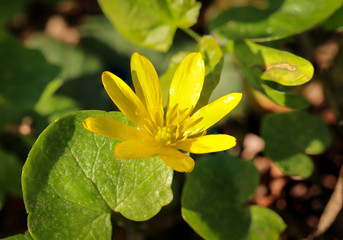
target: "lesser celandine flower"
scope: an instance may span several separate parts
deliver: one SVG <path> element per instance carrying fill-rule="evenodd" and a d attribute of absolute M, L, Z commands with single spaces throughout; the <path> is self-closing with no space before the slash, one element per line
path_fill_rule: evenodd
<path fill-rule="evenodd" d="M 157 155 L 170 167 L 179 172 L 190 172 L 194 167 L 194 160 L 186 152 L 198 154 L 228 150 L 236 145 L 236 139 L 230 135 L 222 134 L 204 135 L 205 131 L 231 111 L 238 104 L 242 97 L 242 93 L 234 93 L 224 96 L 192 113 L 197 103 L 203 86 L 205 71 L 204 63 L 200 53 L 191 53 L 182 61 L 175 73 L 170 86 L 168 104 L 166 114 L 164 113 L 160 83 L 156 72 L 150 61 L 139 53 L 133 53 L 131 60 L 131 74 L 136 93 L 120 78 L 109 72 L 104 72 L 102 76 L 102 82 L 108 94 L 120 110 L 137 128 L 128 125 L 109 117 L 90 117 L 84 120 L 83 124 L 86 129 L 100 135 L 123 141 L 115 146 L 114 154 L 117 158 L 124 159 L 144 158 Z"/>

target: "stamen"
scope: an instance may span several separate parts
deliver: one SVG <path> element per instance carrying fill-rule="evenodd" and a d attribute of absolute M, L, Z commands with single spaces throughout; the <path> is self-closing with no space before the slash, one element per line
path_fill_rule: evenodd
<path fill-rule="evenodd" d="M 176 139 L 176 127 L 170 126 L 165 126 L 163 127 L 158 127 L 157 129 L 157 133 L 155 137 L 155 139 L 163 144 L 168 145 L 169 145 L 175 141 Z"/>

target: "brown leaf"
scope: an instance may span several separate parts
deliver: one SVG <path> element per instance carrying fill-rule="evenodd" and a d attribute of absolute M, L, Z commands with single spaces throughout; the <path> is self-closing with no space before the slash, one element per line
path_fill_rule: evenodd
<path fill-rule="evenodd" d="M 320 217 L 316 232 L 312 236 L 317 237 L 326 231 L 331 225 L 334 221 L 338 214 L 341 210 L 343 206 L 343 165 L 340 170 L 340 173 L 334 191 L 325 208 L 321 217 Z"/>

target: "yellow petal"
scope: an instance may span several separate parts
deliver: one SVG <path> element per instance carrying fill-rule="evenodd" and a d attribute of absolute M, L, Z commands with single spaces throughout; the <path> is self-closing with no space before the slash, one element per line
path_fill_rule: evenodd
<path fill-rule="evenodd" d="M 195 164 L 193 159 L 187 155 L 182 153 L 179 151 L 173 148 L 163 148 L 159 154 L 159 158 L 164 161 L 164 163 L 176 171 L 181 172 L 191 172 L 193 169 Z"/>
<path fill-rule="evenodd" d="M 232 93 L 218 99 L 215 101 L 203 107 L 193 114 L 185 123 L 181 131 L 185 135 L 193 135 L 204 131 L 210 127 L 221 119 L 230 112 L 237 106 L 240 101 L 242 97 L 242 93 Z"/>
<path fill-rule="evenodd" d="M 191 53 L 181 62 L 176 71 L 172 80 L 169 91 L 169 100 L 167 114 L 166 118 L 167 122 L 167 125 L 175 125 L 181 123 L 184 119 L 188 117 L 193 110 L 199 98 L 203 85 L 205 73 L 205 69 L 204 62 L 200 53 Z"/>
<path fill-rule="evenodd" d="M 175 147 L 191 153 L 200 154 L 228 150 L 236 145 L 236 139 L 233 137 L 229 135 L 221 134 L 215 134 L 211 135 L 201 136 L 200 137 L 183 140 L 178 141 Z"/>
<path fill-rule="evenodd" d="M 131 60 L 131 73 L 133 82 L 135 89 L 137 95 L 148 111 L 152 119 L 157 126 L 163 126 L 163 105 L 162 94 L 161 90 L 160 83 L 158 76 L 152 64 L 147 58 L 137 52 L 132 55 Z"/>
<path fill-rule="evenodd" d="M 135 140 L 129 140 L 116 145 L 114 150 L 114 154 L 117 158 L 126 159 L 133 159 L 150 157 L 155 155 L 159 152 L 160 148 L 160 145 L 154 144 L 149 144 L 151 143 Z"/>
<path fill-rule="evenodd" d="M 141 130 L 137 130 L 137 129 L 133 127 L 123 123 L 115 119 L 108 117 L 89 117 L 82 122 L 84 127 L 88 130 L 96 134 L 107 137 L 115 139 L 121 141 L 126 141 L 130 139 L 145 139 L 149 138 L 149 135 Z"/>
<path fill-rule="evenodd" d="M 102 81 L 106 91 L 112 100 L 117 106 L 122 113 L 135 125 L 143 129 L 145 125 L 145 121 L 149 122 L 150 118 L 144 106 L 137 96 L 132 90 L 125 82 L 115 75 L 105 70 L 102 75 Z"/>

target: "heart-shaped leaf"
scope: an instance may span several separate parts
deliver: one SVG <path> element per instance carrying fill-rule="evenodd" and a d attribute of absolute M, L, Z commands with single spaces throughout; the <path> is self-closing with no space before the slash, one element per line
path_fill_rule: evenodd
<path fill-rule="evenodd" d="M 321 118 L 313 116 L 305 112 L 297 111 L 292 112 L 268 115 L 263 121 L 261 125 L 261 133 L 265 143 L 265 147 L 264 151 L 267 156 L 278 165 L 282 172 L 289 175 L 297 175 L 306 178 L 312 174 L 313 168 L 313 164 L 311 159 L 305 154 L 320 154 L 328 147 L 331 142 L 331 134 L 326 124 Z"/>
<path fill-rule="evenodd" d="M 171 0 L 163 1 L 153 0 L 137 1 L 115 0 L 98 0 L 102 10 L 119 32 L 126 38 L 137 45 L 140 46 L 160 51 L 167 51 L 172 43 L 175 32 L 177 28 L 187 28 L 196 23 L 198 16 L 201 4 L 195 0 L 175 1 Z"/>
<path fill-rule="evenodd" d="M 307 107 L 308 103 L 303 97 L 273 88 L 272 85 L 294 86 L 303 84 L 307 82 L 312 78 L 314 70 L 312 64 L 306 60 L 293 54 L 257 44 L 249 41 L 243 42 L 235 42 L 232 48 L 236 57 L 237 62 L 241 70 L 251 87 L 261 92 L 280 105 L 292 108 L 299 109 Z"/>
<path fill-rule="evenodd" d="M 182 200 L 182 213 L 184 218 L 197 233 L 204 238 L 213 240 L 220 239 L 240 240 L 247 239 L 278 239 L 280 232 L 284 230 L 285 226 L 282 220 L 277 214 L 270 210 L 265 208 L 256 206 L 244 207 L 244 205 L 252 196 L 258 184 L 258 172 L 252 163 L 253 162 L 243 161 L 227 154 L 218 154 L 204 157 L 198 161 L 193 172 L 188 175 L 183 191 Z"/>
<path fill-rule="evenodd" d="M 110 239 L 112 231 L 110 219 L 111 209 L 132 220 L 141 221 L 146 220 L 158 213 L 161 208 L 172 200 L 171 184 L 173 171 L 156 157 L 143 159 L 123 160 L 114 158 L 113 149 L 118 141 L 93 134 L 83 127 L 82 121 L 89 116 L 109 116 L 123 122 L 128 123 L 127 119 L 119 112 L 86 111 L 67 116 L 54 122 L 42 133 L 33 147 L 24 166 L 22 179 L 24 200 L 28 213 L 28 224 L 30 233 L 38 238 L 45 239 Z"/>
<path fill-rule="evenodd" d="M 342 6 L 343 0 L 319 0 L 314 3 L 312 0 L 269 0 L 266 9 L 256 8 L 251 6 L 232 8 L 221 13 L 214 19 L 210 23 L 210 29 L 224 38 L 230 40 L 252 39 L 260 41 L 268 41 L 289 36 L 295 34 L 305 31 L 323 21 L 336 11 L 340 7 Z"/>

